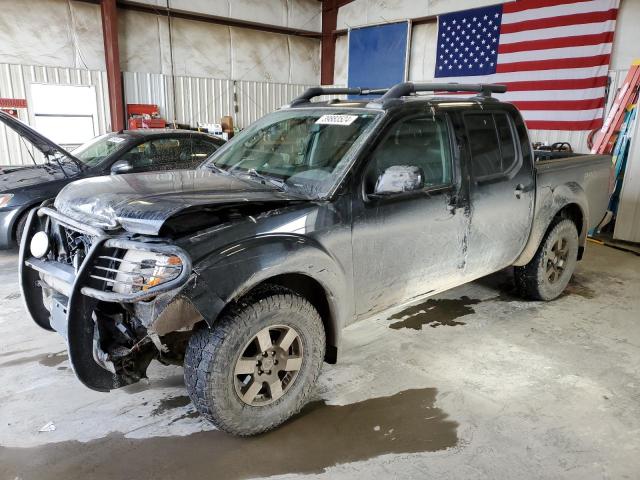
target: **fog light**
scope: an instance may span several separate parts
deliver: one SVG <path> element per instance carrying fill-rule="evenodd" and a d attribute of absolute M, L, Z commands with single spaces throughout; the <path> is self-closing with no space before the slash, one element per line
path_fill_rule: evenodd
<path fill-rule="evenodd" d="M 48 253 L 49 249 L 49 239 L 47 235 L 44 231 L 40 231 L 35 233 L 31 240 L 30 245 L 30 250 L 32 255 L 37 258 L 42 258 Z"/>

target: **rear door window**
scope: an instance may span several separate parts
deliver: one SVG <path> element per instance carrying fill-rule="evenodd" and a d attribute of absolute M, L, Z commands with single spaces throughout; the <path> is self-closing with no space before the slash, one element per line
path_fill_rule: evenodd
<path fill-rule="evenodd" d="M 476 179 L 492 178 L 498 176 L 507 174 L 514 166 L 518 159 L 512 129 L 507 115 L 503 113 L 487 113 L 477 114 L 466 114 L 464 119 L 468 137 L 473 174 Z"/>

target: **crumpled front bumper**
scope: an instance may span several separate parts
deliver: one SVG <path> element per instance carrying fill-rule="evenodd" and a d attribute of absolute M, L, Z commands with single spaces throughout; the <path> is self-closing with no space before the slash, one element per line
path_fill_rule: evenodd
<path fill-rule="evenodd" d="M 79 379 L 86 385 L 94 390 L 105 391 L 120 387 L 128 383 L 121 377 L 105 367 L 104 354 L 97 345 L 94 310 L 99 302 L 111 302 L 136 306 L 141 304 L 140 313 L 146 315 L 146 322 L 151 323 L 159 312 L 154 308 L 158 299 L 162 299 L 162 305 L 166 306 L 181 292 L 188 290 L 191 298 L 210 301 L 205 283 L 196 281 L 189 255 L 179 247 L 153 241 L 146 242 L 120 238 L 109 235 L 101 230 L 84 226 L 50 208 L 43 207 L 30 213 L 20 247 L 19 262 L 20 284 L 27 310 L 35 323 L 48 330 L 55 330 L 67 339 L 71 364 Z M 182 271 L 176 278 L 143 291 L 127 294 L 114 292 L 107 288 L 107 282 L 96 280 L 92 270 L 99 256 L 115 256 L 113 252 L 131 249 L 178 256 L 182 262 Z M 32 237 L 37 231 L 44 230 L 51 236 L 51 219 L 65 227 L 91 236 L 92 240 L 90 248 L 81 264 L 74 266 L 31 256 L 29 247 Z M 49 308 L 44 304 L 43 286 L 53 291 Z"/>

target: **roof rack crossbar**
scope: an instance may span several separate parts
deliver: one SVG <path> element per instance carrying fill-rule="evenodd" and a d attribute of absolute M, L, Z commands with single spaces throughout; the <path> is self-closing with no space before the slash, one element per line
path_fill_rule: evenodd
<path fill-rule="evenodd" d="M 325 95 L 380 95 L 385 93 L 390 89 L 386 88 L 360 88 L 362 87 L 355 88 L 333 87 L 310 87 L 301 95 L 292 100 L 289 105 L 290 107 L 309 102 L 314 97 Z"/>
<path fill-rule="evenodd" d="M 394 85 L 381 97 L 373 102 L 384 104 L 386 101 L 400 98 L 404 96 L 408 96 L 414 93 L 427 91 L 434 92 L 438 91 L 455 92 L 477 92 L 483 97 L 491 97 L 491 93 L 504 93 L 507 89 L 506 85 L 488 84 L 469 84 L 447 83 L 422 83 L 405 82 Z"/>
<path fill-rule="evenodd" d="M 503 93 L 507 91 L 506 85 L 492 84 L 469 84 L 447 83 L 423 83 L 403 82 L 395 85 L 389 88 L 356 88 L 334 87 L 310 87 L 301 95 L 292 100 L 288 106 L 291 107 L 309 102 L 312 98 L 323 95 L 382 95 L 381 97 L 370 102 L 374 104 L 385 104 L 388 100 L 393 100 L 419 92 L 477 92 L 481 98 L 490 98 L 493 93 Z"/>

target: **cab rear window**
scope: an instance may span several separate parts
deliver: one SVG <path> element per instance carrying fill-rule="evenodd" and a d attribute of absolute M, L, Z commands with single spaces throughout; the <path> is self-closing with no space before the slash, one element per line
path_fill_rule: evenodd
<path fill-rule="evenodd" d="M 516 147 L 511 126 L 507 115 L 503 113 L 473 113 L 464 116 L 465 125 L 469 142 L 473 175 L 477 179 L 489 178 L 505 174 L 511 170 L 517 161 Z"/>

